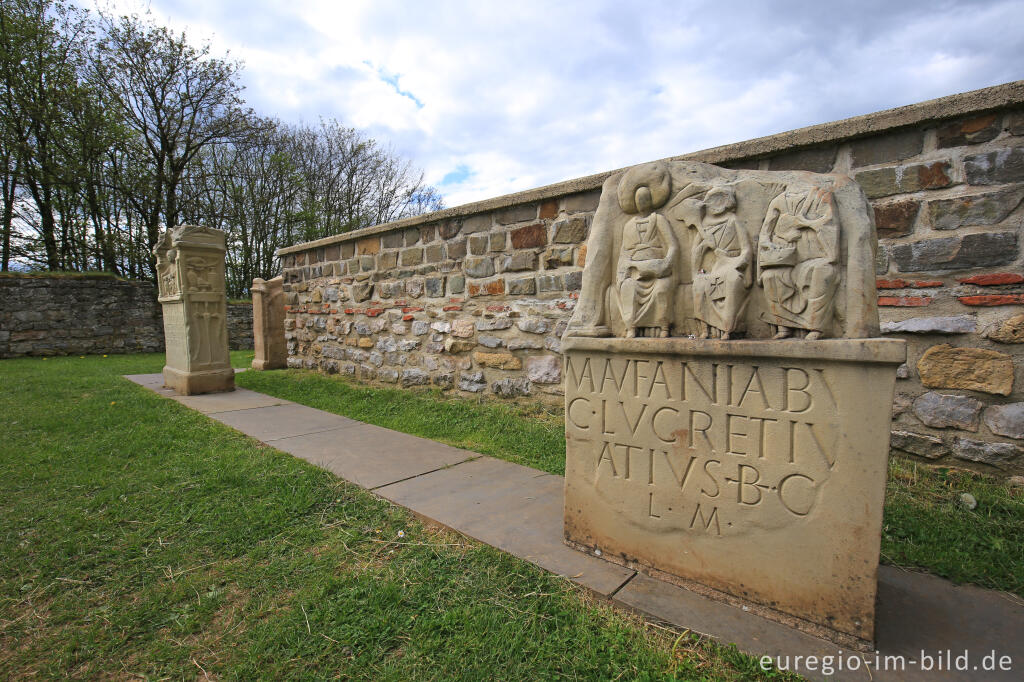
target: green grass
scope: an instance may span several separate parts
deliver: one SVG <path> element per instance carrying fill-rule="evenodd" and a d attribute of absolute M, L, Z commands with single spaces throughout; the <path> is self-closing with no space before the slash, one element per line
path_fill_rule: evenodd
<path fill-rule="evenodd" d="M 947 578 L 1024 595 L 1024 490 L 1007 487 L 988 478 L 960 470 L 930 470 L 893 457 L 887 489 L 882 545 L 882 562 L 921 569 Z M 241 386 L 370 423 L 440 441 L 560 475 L 564 473 L 564 429 L 561 408 L 478 401 L 447 397 L 438 392 L 372 388 L 349 380 L 306 371 L 285 370 L 266 372 L 248 372 L 237 377 Z M 961 493 L 971 493 L 978 501 L 978 508 L 969 511 L 960 502 Z"/>
<path fill-rule="evenodd" d="M 1024 489 L 1007 487 L 999 481 L 960 469 L 931 469 L 893 456 L 890 463 L 881 551 L 884 562 L 902 566 L 919 567 L 957 582 L 967 582 L 1024 596 Z M 971 511 L 960 501 L 965 492 L 976 498 L 977 507 Z"/>
<path fill-rule="evenodd" d="M 0 407 L 4 430 L 0 445 L 0 679 L 48 678 L 239 679 L 631 679 L 757 679 L 756 661 L 721 645 L 657 628 L 591 599 L 583 589 L 492 548 L 419 523 L 410 514 L 311 465 L 266 446 L 121 378 L 119 374 L 159 372 L 162 355 L 0 360 Z M 522 419 L 487 408 L 491 425 Z M 247 366 L 251 353 L 233 353 L 236 366 Z M 485 426 L 467 436 L 486 444 Z M 506 434 L 497 449 L 510 448 L 514 435 Z"/>

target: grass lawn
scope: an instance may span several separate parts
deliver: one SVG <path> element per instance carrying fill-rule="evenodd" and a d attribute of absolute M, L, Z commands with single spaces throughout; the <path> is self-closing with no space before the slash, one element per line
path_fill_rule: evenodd
<path fill-rule="evenodd" d="M 932 470 L 892 457 L 887 491 L 882 544 L 882 562 L 923 569 L 958 582 L 967 582 L 1024 595 L 1024 489 L 1006 487 L 987 478 L 962 470 Z M 441 392 L 372 388 L 343 378 L 296 370 L 244 373 L 236 379 L 241 386 L 367 422 L 428 438 L 561 475 L 564 471 L 565 442 L 562 411 L 558 408 L 446 398 Z M 962 493 L 971 493 L 979 505 L 972 511 L 959 502 Z"/>
<path fill-rule="evenodd" d="M 408 513 L 313 466 L 257 442 L 121 378 L 120 374 L 159 372 L 163 355 L 0 360 L 0 663 L 0 678 L 145 679 L 549 679 L 763 679 L 755 661 L 728 647 L 647 625 L 589 597 L 582 589 L 524 562 L 450 532 L 424 527 Z M 558 414 L 518 408 L 465 405 L 427 395 L 363 394 L 336 381 L 294 373 L 241 374 L 238 382 L 277 394 L 317 386 L 308 403 L 328 388 L 350 392 L 335 402 L 392 427 L 456 439 L 460 445 L 556 471 L 561 429 Z M 237 353 L 236 366 L 247 366 L 252 353 Z"/>

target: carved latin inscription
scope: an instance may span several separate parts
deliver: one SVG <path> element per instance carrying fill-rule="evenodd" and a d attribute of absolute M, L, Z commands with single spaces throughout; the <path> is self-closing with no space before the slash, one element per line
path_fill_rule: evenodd
<path fill-rule="evenodd" d="M 719 536 L 731 536 L 786 526 L 814 513 L 821 489 L 835 466 L 837 429 L 830 416 L 839 410 L 826 368 L 805 368 L 775 365 L 656 360 L 598 355 L 574 355 L 566 357 L 566 380 L 573 395 L 567 400 L 567 435 L 572 441 L 587 441 L 591 453 L 590 480 L 600 496 L 614 506 L 624 499 L 645 499 L 646 514 L 627 513 L 630 521 L 655 531 L 683 531 Z"/>

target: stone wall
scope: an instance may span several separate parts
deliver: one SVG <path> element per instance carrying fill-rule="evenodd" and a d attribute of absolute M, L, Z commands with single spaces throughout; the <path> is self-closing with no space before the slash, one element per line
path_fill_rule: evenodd
<path fill-rule="evenodd" d="M 110 275 L 58 276 L 12 274 L 0 276 L 0 358 L 27 356 L 159 352 L 165 350 L 161 313 L 152 282 L 123 280 Z M 229 346 L 233 349 L 253 349 L 252 303 L 235 303 L 228 306 Z"/>
<path fill-rule="evenodd" d="M 253 310 L 251 301 L 240 301 L 236 302 L 229 302 L 227 308 L 228 317 L 227 322 L 229 345 L 230 350 L 252 350 L 254 346 L 253 325 Z"/>
<path fill-rule="evenodd" d="M 23 356 L 149 352 L 162 351 L 164 342 L 160 314 L 152 283 L 122 280 L 112 276 L 15 276 L 0 276 L 0 358 Z"/>
<path fill-rule="evenodd" d="M 863 186 L 874 207 L 879 240 L 877 283 L 883 335 L 908 339 L 908 364 L 900 369 L 893 415 L 893 447 L 911 458 L 1006 475 L 1024 473 L 1024 281 L 1021 252 L 1024 217 L 1024 85 L 1023 81 L 672 158 L 702 161 L 734 168 L 848 173 Z M 562 400 L 560 337 L 577 299 L 588 233 L 602 184 L 605 173 L 282 249 L 290 365 L 405 386 L 430 385 L 468 395 Z"/>

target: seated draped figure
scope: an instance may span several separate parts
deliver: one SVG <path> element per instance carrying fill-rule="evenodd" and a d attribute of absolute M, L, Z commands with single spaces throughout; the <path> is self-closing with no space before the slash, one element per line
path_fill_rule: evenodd
<path fill-rule="evenodd" d="M 695 226 L 697 233 L 692 255 L 694 315 L 698 323 L 700 338 L 717 337 L 729 340 L 733 332 L 743 327 L 742 315 L 746 306 L 748 291 L 752 283 L 750 242 L 745 232 L 738 226 L 735 214 L 736 200 L 733 187 L 725 186 L 710 189 L 701 205 L 701 218 Z"/>
<path fill-rule="evenodd" d="M 790 337 L 793 328 L 809 330 L 805 338 L 812 340 L 821 337 L 830 324 L 833 313 L 833 298 L 838 281 L 836 264 L 838 260 L 838 226 L 835 220 L 832 194 L 824 191 L 792 191 L 787 188 L 770 202 L 760 233 L 759 242 L 758 281 L 764 289 L 772 319 L 777 328 L 776 339 Z"/>
<path fill-rule="evenodd" d="M 630 338 L 640 335 L 669 337 L 672 321 L 673 295 L 675 286 L 674 265 L 679 249 L 676 239 L 666 218 L 654 210 L 664 205 L 669 196 L 670 180 L 666 167 L 637 166 L 627 172 L 618 189 L 618 202 L 623 212 L 634 215 L 626 223 L 623 230 L 615 280 L 622 317 L 626 327 L 626 336 Z"/>

